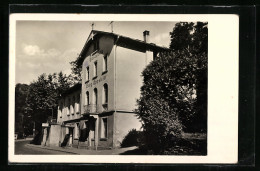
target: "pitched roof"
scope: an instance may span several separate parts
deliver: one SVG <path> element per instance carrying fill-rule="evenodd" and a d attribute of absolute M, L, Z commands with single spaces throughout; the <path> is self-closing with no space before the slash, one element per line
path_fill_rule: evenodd
<path fill-rule="evenodd" d="M 170 51 L 170 49 L 165 47 L 157 46 L 156 44 L 152 43 L 147 43 L 141 40 L 135 39 L 117 34 L 111 32 L 107 32 L 95 30 L 92 30 L 82 50 L 80 54 L 80 56 L 84 56 L 88 48 L 95 37 L 98 37 L 104 35 L 108 35 L 114 38 L 116 45 L 134 50 L 142 52 L 145 52 L 146 50 L 159 52 L 166 51 Z"/>
<path fill-rule="evenodd" d="M 64 97 L 70 94 L 79 90 L 81 90 L 82 83 L 81 85 L 81 83 L 77 83 L 71 87 L 61 94 L 61 97 Z"/>

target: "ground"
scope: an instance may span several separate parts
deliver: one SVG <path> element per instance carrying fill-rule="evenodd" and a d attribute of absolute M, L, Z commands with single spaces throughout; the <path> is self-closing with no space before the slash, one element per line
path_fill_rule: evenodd
<path fill-rule="evenodd" d="M 156 152 L 151 149 L 148 149 L 144 144 L 139 148 L 127 151 L 123 153 L 120 154 L 125 155 L 173 155 L 207 155 L 207 134 L 205 133 L 183 133 L 180 138 L 176 138 L 169 143 L 167 148 L 163 148 L 159 151 Z"/>
<path fill-rule="evenodd" d="M 44 149 L 38 148 L 33 148 L 29 146 L 26 145 L 32 140 L 20 140 L 15 142 L 15 154 L 18 155 L 48 155 L 56 154 L 59 155 L 67 155 L 72 153 L 68 153 L 60 151 L 56 151 Z"/>
<path fill-rule="evenodd" d="M 97 150 L 79 149 L 71 147 L 65 147 L 67 148 L 59 147 L 49 147 L 38 145 L 29 144 L 30 142 L 30 140 L 19 140 L 15 141 L 15 155 L 30 155 L 34 154 L 45 155 L 51 155 L 55 154 L 60 155 L 118 155 L 126 153 L 127 151 L 131 151 L 138 148 L 136 146 L 132 147 L 124 148 L 111 149 L 105 150 Z"/>
<path fill-rule="evenodd" d="M 33 154 L 46 155 L 51 155 L 55 154 L 62 155 L 70 155 L 74 154 L 83 155 L 142 155 L 153 154 L 148 150 L 142 149 L 135 146 L 125 148 L 121 148 L 101 150 L 97 150 L 79 149 L 71 147 L 65 147 L 67 148 L 59 147 L 49 147 L 38 145 L 29 144 L 31 140 L 15 140 L 15 155 L 29 155 Z M 206 134 L 196 133 L 184 133 L 181 139 L 175 140 L 172 146 L 166 149 L 165 150 L 162 155 L 207 155 L 207 138 Z"/>

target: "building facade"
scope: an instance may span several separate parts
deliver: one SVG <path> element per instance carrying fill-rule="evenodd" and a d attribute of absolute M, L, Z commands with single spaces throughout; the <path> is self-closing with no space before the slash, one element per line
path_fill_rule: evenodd
<path fill-rule="evenodd" d="M 149 43 L 149 31 L 143 31 L 144 41 L 134 39 L 113 33 L 92 30 L 79 56 L 79 60 L 82 65 L 82 83 L 78 84 L 73 87 L 63 95 L 59 102 L 57 122 L 57 129 L 59 133 L 54 134 L 53 136 L 59 135 L 54 144 L 60 146 L 64 145 L 93 148 L 112 148 L 119 147 L 123 139 L 131 129 L 141 130 L 141 123 L 134 111 L 136 107 L 136 101 L 140 96 L 140 88 L 142 85 L 142 80 L 141 73 L 147 65 L 151 61 L 156 57 L 158 52 L 168 51 L 168 49 Z M 48 134 L 51 138 L 51 130 Z M 60 141 L 57 143 L 57 139 Z"/>

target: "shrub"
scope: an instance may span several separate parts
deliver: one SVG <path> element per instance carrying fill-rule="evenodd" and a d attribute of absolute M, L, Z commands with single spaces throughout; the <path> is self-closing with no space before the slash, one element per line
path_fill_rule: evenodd
<path fill-rule="evenodd" d="M 122 141 L 121 146 L 122 147 L 138 146 L 140 145 L 141 137 L 141 132 L 136 130 L 137 129 L 133 129 L 129 131 L 127 135 L 126 135 Z"/>
<path fill-rule="evenodd" d="M 41 145 L 41 140 L 42 142 L 43 135 L 41 131 L 38 131 L 40 132 L 36 133 L 35 137 L 33 139 L 30 143 L 30 144 Z"/>

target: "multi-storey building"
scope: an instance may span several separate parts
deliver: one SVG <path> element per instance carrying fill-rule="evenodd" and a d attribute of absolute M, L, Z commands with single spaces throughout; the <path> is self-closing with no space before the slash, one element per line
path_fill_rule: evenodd
<path fill-rule="evenodd" d="M 134 111 L 136 107 L 136 101 L 140 96 L 140 88 L 142 85 L 142 80 L 141 73 L 148 63 L 156 57 L 158 52 L 168 51 L 169 49 L 149 43 L 149 31 L 143 31 L 144 41 L 134 39 L 113 33 L 92 30 L 79 56 L 79 62 L 82 63 L 82 84 L 77 84 L 64 94 L 59 103 L 57 123 L 55 130 L 53 135 L 59 135 L 59 144 L 64 141 L 65 135 L 69 135 L 68 145 L 75 145 L 93 147 L 118 147 L 127 133 L 134 128 L 138 130 L 141 128 L 141 123 Z M 58 144 L 56 140 L 56 145 Z"/>

